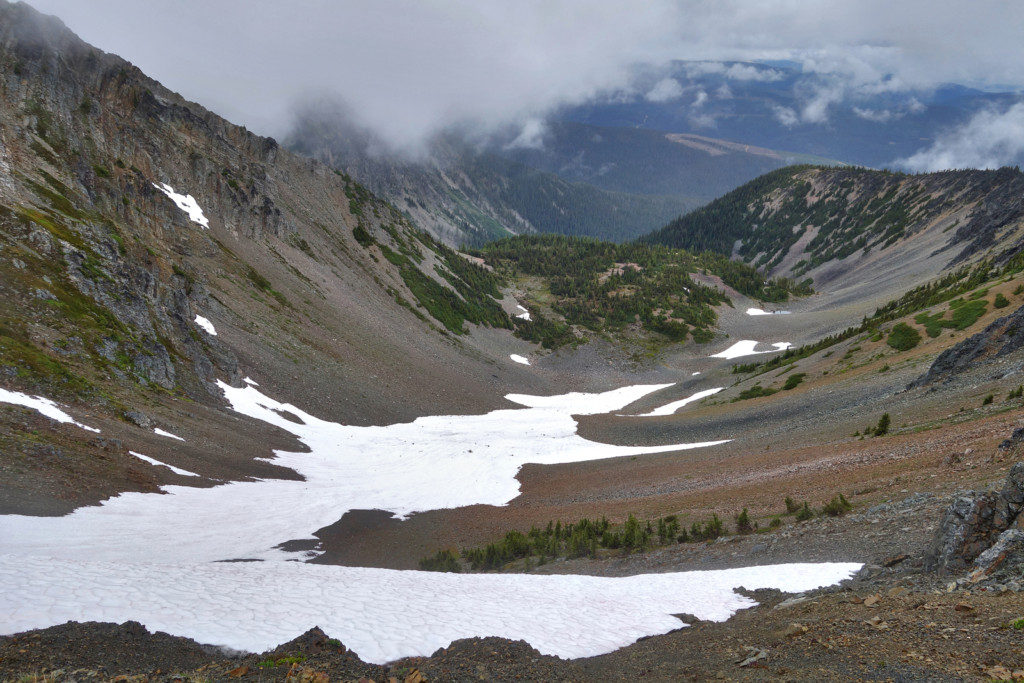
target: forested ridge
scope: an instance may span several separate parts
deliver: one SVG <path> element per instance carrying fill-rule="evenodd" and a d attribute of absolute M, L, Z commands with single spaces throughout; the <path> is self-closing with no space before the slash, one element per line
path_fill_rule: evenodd
<path fill-rule="evenodd" d="M 708 250 L 735 256 L 768 272 L 780 264 L 797 242 L 803 239 L 801 256 L 790 268 L 792 277 L 801 277 L 820 264 L 877 249 L 884 249 L 954 210 L 992 202 L 992 192 L 1009 192 L 1024 185 L 1019 169 L 1006 168 L 993 171 L 952 171 L 915 175 L 859 168 L 838 168 L 807 166 L 790 166 L 766 174 L 738 188 L 706 206 L 681 217 L 656 232 L 642 237 L 640 241 L 697 251 Z M 977 230 L 962 229 L 950 234 L 954 243 L 975 239 Z"/>
<path fill-rule="evenodd" d="M 712 252 L 693 254 L 685 250 L 636 242 L 617 244 L 592 239 L 555 235 L 513 237 L 488 244 L 474 253 L 484 258 L 503 276 L 513 280 L 526 276 L 541 278 L 550 294 L 552 310 L 564 318 L 566 323 L 598 332 L 620 332 L 631 326 L 663 335 L 671 341 L 680 342 L 690 337 L 699 342 L 709 341 L 718 318 L 713 307 L 732 302 L 720 289 L 696 281 L 691 277 L 694 273 L 703 272 L 720 277 L 725 284 L 743 294 L 764 301 L 785 301 L 793 293 L 807 293 L 807 289 L 784 279 L 767 279 L 755 269 Z"/>

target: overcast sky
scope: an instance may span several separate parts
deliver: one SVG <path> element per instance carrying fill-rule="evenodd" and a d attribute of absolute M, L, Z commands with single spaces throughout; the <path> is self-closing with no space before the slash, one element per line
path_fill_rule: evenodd
<path fill-rule="evenodd" d="M 977 86 L 1024 87 L 1024 3 L 1013 0 L 825 0 L 707 1 L 511 0 L 502 3 L 470 0 L 28 0 L 36 8 L 56 15 L 88 42 L 126 58 L 169 87 L 228 118 L 265 134 L 282 135 L 296 102 L 313 94 L 342 96 L 360 120 L 397 146 L 415 146 L 444 126 L 458 122 L 488 127 L 530 121 L 561 105 L 582 102 L 600 94 L 627 88 L 637 65 L 658 65 L 672 59 L 795 59 L 811 70 L 833 75 L 838 86 L 827 96 L 839 101 L 850 88 L 887 90 L 928 87 L 948 81 Z M 795 113 L 794 125 L 813 125 L 820 112 L 813 107 Z M 991 113 L 1011 117 L 1007 131 L 1024 124 L 1024 110 Z M 673 96 L 668 84 L 654 96 Z"/>

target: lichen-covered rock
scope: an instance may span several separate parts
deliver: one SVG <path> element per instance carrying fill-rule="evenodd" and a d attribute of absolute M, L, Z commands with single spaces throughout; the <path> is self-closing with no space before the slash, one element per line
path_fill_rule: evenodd
<path fill-rule="evenodd" d="M 1024 532 L 1016 528 L 1012 528 L 1003 532 L 992 546 L 979 555 L 974 564 L 977 569 L 985 576 L 991 576 L 997 574 L 1011 574 L 1018 578 L 1024 573 Z"/>
<path fill-rule="evenodd" d="M 1021 516 L 1021 512 L 1024 507 L 1024 462 L 1018 462 L 1011 468 L 1001 488 L 997 491 L 967 491 L 959 493 L 944 515 L 932 544 L 925 558 L 925 568 L 931 570 L 943 569 L 953 571 L 965 569 L 973 561 L 993 546 L 1002 533 L 1009 529 Z"/>

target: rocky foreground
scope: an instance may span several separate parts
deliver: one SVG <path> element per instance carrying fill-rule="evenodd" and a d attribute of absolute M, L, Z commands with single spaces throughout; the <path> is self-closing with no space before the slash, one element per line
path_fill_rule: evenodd
<path fill-rule="evenodd" d="M 845 535 L 864 523 L 902 536 L 908 552 L 876 558 L 853 579 L 835 587 L 793 597 L 767 590 L 750 593 L 760 604 L 723 623 L 702 622 L 679 614 L 687 626 L 599 657 L 569 661 L 542 655 L 525 643 L 493 638 L 461 640 L 427 658 L 410 658 L 382 666 L 369 664 L 317 628 L 273 650 L 259 655 L 232 653 L 162 633 L 149 633 L 141 624 L 72 623 L 0 639 L 0 675 L 5 680 L 288 680 L 307 681 L 606 680 L 610 679 L 691 680 L 835 679 L 904 680 L 1024 680 L 1024 462 L 1018 462 L 988 490 L 958 492 L 942 513 L 930 496 L 916 495 L 841 519 L 806 523 L 804 534 L 811 544 L 845 543 Z M 1024 433 L 1016 433 L 1003 444 L 1004 455 L 1014 455 Z M 891 553 L 899 544 L 878 543 L 881 553 Z M 936 530 L 926 538 L 918 532 L 930 526 Z"/>

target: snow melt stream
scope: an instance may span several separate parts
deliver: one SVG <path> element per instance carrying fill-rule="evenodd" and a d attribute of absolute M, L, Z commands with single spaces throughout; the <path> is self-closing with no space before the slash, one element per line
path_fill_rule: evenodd
<path fill-rule="evenodd" d="M 570 658 L 600 654 L 683 625 L 671 614 L 688 612 L 706 620 L 723 620 L 754 602 L 733 592 L 738 587 L 802 591 L 844 580 L 861 566 L 854 564 L 786 565 L 606 578 L 574 575 L 465 575 L 304 564 L 276 546 L 288 540 L 307 538 L 353 509 L 383 509 L 399 514 L 480 504 L 503 505 L 520 494 L 516 475 L 523 463 L 555 464 L 710 446 L 722 441 L 645 447 L 617 446 L 589 441 L 577 435 L 574 415 L 611 413 L 666 385 L 632 386 L 602 393 L 550 396 L 508 395 L 509 400 L 526 407 L 468 416 L 434 416 L 382 427 L 353 427 L 326 421 L 264 395 L 251 383 L 239 388 L 218 384 L 234 410 L 292 433 L 310 449 L 308 453 L 277 451 L 275 463 L 296 470 L 305 480 L 262 480 L 226 483 L 215 487 L 165 486 L 163 495 L 129 492 L 63 517 L 3 516 L 0 526 L 0 634 L 77 620 L 140 621 L 150 628 L 238 649 L 261 651 L 286 641 L 317 624 L 368 661 L 381 663 L 405 656 L 426 655 L 458 638 L 492 636 L 526 640 L 542 652 Z M 245 558 L 270 561 L 238 563 L 222 561 Z"/>

